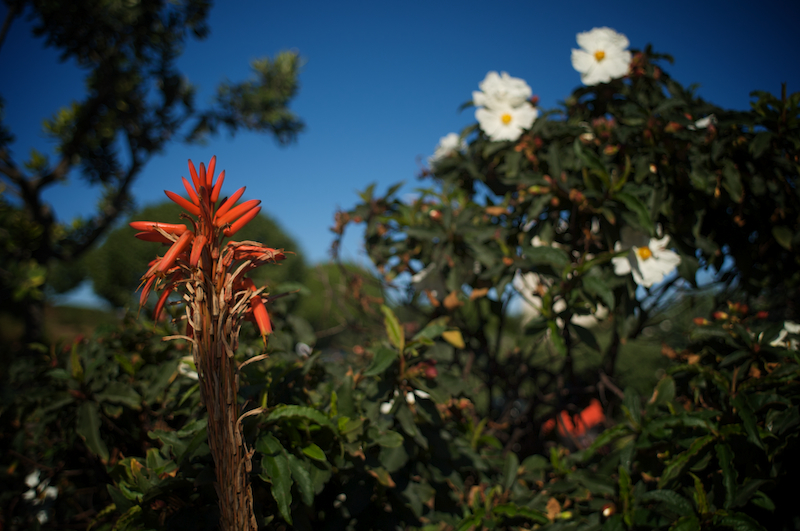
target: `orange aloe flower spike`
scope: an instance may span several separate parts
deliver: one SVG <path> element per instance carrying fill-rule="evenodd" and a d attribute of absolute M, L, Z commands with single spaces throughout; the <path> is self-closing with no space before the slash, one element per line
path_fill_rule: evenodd
<path fill-rule="evenodd" d="M 170 199 L 183 208 L 188 212 L 197 216 L 201 215 L 199 207 L 175 193 L 167 190 L 165 190 L 165 193 Z"/>
<path fill-rule="evenodd" d="M 193 163 L 190 158 L 188 162 L 190 173 L 195 189 L 195 190 L 200 191 L 201 183 L 198 177 L 197 172 Z"/>
<path fill-rule="evenodd" d="M 261 200 L 251 199 L 235 207 L 223 215 L 222 216 L 218 215 L 216 217 L 215 224 L 220 227 L 234 220 L 248 211 L 258 206 L 261 202 Z"/>
<path fill-rule="evenodd" d="M 232 236 L 253 219 L 260 213 L 261 207 L 255 207 L 249 211 L 241 217 L 229 227 L 225 228 L 223 232 L 226 237 Z"/>
<path fill-rule="evenodd" d="M 238 190 L 230 197 L 223 202 L 218 209 L 215 218 L 225 215 L 236 202 L 240 199 L 244 192 L 246 187 L 243 187 Z"/>
<path fill-rule="evenodd" d="M 208 188 L 211 189 L 213 184 L 213 177 L 215 169 L 216 160 L 216 156 L 212 156 L 209 162 L 206 174 L 206 183 Z"/>
<path fill-rule="evenodd" d="M 192 186 L 189 182 L 185 177 L 181 177 L 183 183 L 188 195 L 191 202 L 197 206 L 199 206 L 199 199 L 195 191 Z"/>
<path fill-rule="evenodd" d="M 225 176 L 225 170 L 220 172 L 220 173 L 216 183 L 213 188 L 212 193 L 210 199 L 211 203 L 216 203 L 218 199 Z"/>
<path fill-rule="evenodd" d="M 187 231 L 180 236 L 180 237 L 165 254 L 161 261 L 159 263 L 156 271 L 164 272 L 171 268 L 177 258 L 186 248 L 195 235 L 191 232 Z"/>

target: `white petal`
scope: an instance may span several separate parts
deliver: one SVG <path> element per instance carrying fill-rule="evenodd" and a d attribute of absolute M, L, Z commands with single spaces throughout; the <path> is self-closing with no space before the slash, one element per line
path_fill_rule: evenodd
<path fill-rule="evenodd" d="M 390 413 L 393 406 L 393 402 L 385 402 L 380 405 L 380 412 L 383 414 L 388 414 Z"/>
<path fill-rule="evenodd" d="M 593 55 L 586 51 L 582 50 L 572 49 L 571 61 L 574 69 L 582 73 L 588 72 L 597 62 L 593 56 Z"/>
<path fill-rule="evenodd" d="M 622 276 L 631 273 L 631 259 L 630 254 L 628 255 L 612 258 L 612 262 L 614 269 L 616 275 Z"/>
<path fill-rule="evenodd" d="M 418 397 L 424 399 L 429 399 L 430 395 L 426 392 L 418 389 L 416 389 L 412 392 Z"/>
<path fill-rule="evenodd" d="M 406 393 L 405 398 L 406 398 L 406 402 L 411 405 L 415 404 L 416 400 L 413 393 Z"/>
<path fill-rule="evenodd" d="M 30 488 L 32 488 L 38 485 L 40 481 L 40 472 L 37 470 L 35 470 L 26 477 L 24 481 L 26 485 Z"/>

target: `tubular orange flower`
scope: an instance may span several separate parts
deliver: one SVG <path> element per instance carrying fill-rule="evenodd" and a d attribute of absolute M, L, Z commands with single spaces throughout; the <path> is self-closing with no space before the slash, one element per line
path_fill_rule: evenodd
<path fill-rule="evenodd" d="M 207 239 L 204 235 L 200 235 L 195 238 L 193 244 L 192 250 L 189 263 L 191 267 L 197 267 L 198 262 L 207 241 Z"/>
<path fill-rule="evenodd" d="M 182 181 L 191 201 L 194 205 L 199 206 L 200 202 L 198 197 L 188 180 L 184 177 L 181 177 Z"/>
<path fill-rule="evenodd" d="M 252 299 L 251 306 L 254 318 L 261 334 L 264 338 L 272 333 L 272 325 L 268 313 L 259 294 Z"/>
<path fill-rule="evenodd" d="M 159 229 L 171 234 L 180 235 L 188 229 L 185 224 L 173 224 L 157 222 L 140 221 L 129 222 L 129 226 L 137 230 L 144 231 L 155 231 Z"/>
<path fill-rule="evenodd" d="M 189 212 L 197 216 L 201 215 L 199 207 L 175 193 L 170 191 L 165 190 L 165 194 L 173 201 L 180 206 Z"/>
<path fill-rule="evenodd" d="M 225 176 L 225 171 L 223 170 L 220 174 L 215 185 L 213 187 L 210 199 L 212 203 L 216 203 L 218 199 Z"/>
<path fill-rule="evenodd" d="M 154 232 L 141 232 L 134 235 L 139 239 L 145 241 L 162 243 L 169 244 L 175 243 L 165 236 L 160 233 Z"/>
<path fill-rule="evenodd" d="M 206 174 L 207 175 L 206 180 L 207 178 L 206 185 L 207 187 L 211 188 L 213 181 L 213 177 L 215 169 L 216 161 L 216 156 L 212 156 L 209 162 Z"/>
<path fill-rule="evenodd" d="M 160 262 L 156 270 L 161 272 L 165 272 L 173 265 L 180 254 L 185 251 L 188 245 L 192 240 L 194 236 L 194 233 L 188 231 L 183 233 L 167 252 Z"/>
<path fill-rule="evenodd" d="M 262 201 L 253 199 L 240 204 L 233 208 L 223 215 L 217 214 L 215 221 L 216 226 L 221 227 L 227 223 L 231 222 L 248 211 L 258 206 Z"/>
<path fill-rule="evenodd" d="M 219 217 L 224 215 L 230 210 L 243 194 L 246 187 L 243 187 L 238 190 L 229 198 L 223 202 L 217 210 L 216 216 Z"/>
<path fill-rule="evenodd" d="M 231 237 L 260 213 L 261 207 L 257 207 L 252 209 L 246 213 L 229 227 L 227 227 L 222 231 L 226 237 Z"/>

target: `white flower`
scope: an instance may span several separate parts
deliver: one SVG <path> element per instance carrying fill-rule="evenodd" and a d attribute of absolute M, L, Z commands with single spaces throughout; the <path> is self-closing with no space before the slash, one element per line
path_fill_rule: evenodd
<path fill-rule="evenodd" d="M 582 49 L 573 49 L 571 59 L 573 67 L 580 73 L 582 82 L 586 85 L 596 85 L 600 83 L 606 83 L 614 79 L 625 76 L 628 72 L 632 56 L 631 52 L 625 49 L 630 45 L 626 36 L 606 27 L 601 28 L 595 28 L 590 31 L 577 34 L 577 42 Z"/>
<path fill-rule="evenodd" d="M 687 128 L 689 130 L 703 129 L 707 128 L 711 125 L 717 125 L 717 120 L 716 115 L 712 114 L 698 120 L 692 125 L 688 125 Z"/>
<path fill-rule="evenodd" d="M 303 359 L 307 359 L 313 352 L 313 348 L 307 344 L 300 342 L 296 344 L 295 349 L 297 356 Z"/>
<path fill-rule="evenodd" d="M 680 262 L 680 256 L 667 248 L 668 236 L 658 239 L 650 238 L 647 234 L 639 233 L 628 227 L 624 227 L 621 232 L 621 241 L 615 242 L 615 251 L 630 249 L 626 255 L 613 258 L 612 262 L 616 275 L 623 275 L 632 273 L 635 282 L 639 285 L 650 287 L 659 282 L 669 273 L 675 269 Z"/>
<path fill-rule="evenodd" d="M 538 274 L 531 272 L 523 274 L 518 270 L 511 284 L 523 298 L 522 315 L 523 325 L 542 314 L 542 298 L 538 294 L 551 285 L 551 282 L 546 281 Z M 594 326 L 608 315 L 608 310 L 605 306 L 598 304 L 594 312 L 586 314 L 573 314 L 570 320 L 571 323 L 587 328 Z M 557 297 L 553 302 L 552 311 L 558 315 L 568 308 L 566 302 L 562 297 Z M 556 318 L 557 327 L 563 328 L 565 322 L 560 318 Z"/>
<path fill-rule="evenodd" d="M 40 474 L 39 470 L 35 470 L 25 477 L 24 483 L 30 488 L 35 488 L 40 482 Z"/>
<path fill-rule="evenodd" d="M 530 127 L 538 116 L 538 112 L 529 102 L 524 102 L 515 108 L 507 104 L 498 104 L 491 107 L 481 107 L 476 110 L 475 116 L 479 123 L 481 128 L 489 137 L 491 141 L 516 140 L 521 136 L 522 132 Z"/>
<path fill-rule="evenodd" d="M 779 333 L 778 337 L 770 343 L 770 346 L 787 348 L 793 350 L 797 350 L 800 343 L 797 339 L 791 339 L 786 341 L 787 336 L 790 334 L 800 334 L 800 324 L 790 321 L 785 321 L 783 329 Z"/>
<path fill-rule="evenodd" d="M 178 368 L 178 373 L 190 379 L 197 380 L 199 379 L 198 374 L 196 371 L 196 367 L 194 363 L 193 356 L 189 355 L 181 358 Z"/>
<path fill-rule="evenodd" d="M 393 406 L 393 400 L 391 401 L 382 403 L 380 406 L 380 412 L 383 414 L 389 414 Z"/>
<path fill-rule="evenodd" d="M 505 72 L 499 75 L 496 71 L 490 71 L 479 85 L 480 91 L 473 91 L 473 103 L 475 106 L 492 108 L 498 105 L 507 105 L 513 107 L 519 106 L 527 101 L 532 95 L 531 89 L 525 81 L 519 78 L 515 78 L 510 76 Z"/>
<path fill-rule="evenodd" d="M 433 154 L 428 160 L 430 165 L 433 165 L 437 162 L 443 159 L 451 156 L 460 151 L 466 149 L 466 142 L 456 133 L 451 133 L 441 138 Z"/>

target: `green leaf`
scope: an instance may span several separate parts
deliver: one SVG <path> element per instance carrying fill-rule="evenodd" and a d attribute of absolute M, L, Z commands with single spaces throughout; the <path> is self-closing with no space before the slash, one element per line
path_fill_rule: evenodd
<path fill-rule="evenodd" d="M 118 381 L 111 381 L 101 393 L 96 393 L 95 398 L 99 401 L 104 401 L 121 404 L 137 410 L 141 409 L 142 398 L 140 394 L 130 386 Z"/>
<path fill-rule="evenodd" d="M 269 422 L 274 422 L 283 418 L 302 418 L 316 423 L 322 426 L 330 428 L 335 434 L 337 430 L 329 418 L 321 412 L 310 407 L 293 405 L 280 405 L 269 414 L 266 420 Z"/>
<path fill-rule="evenodd" d="M 404 440 L 403 436 L 399 433 L 394 431 L 386 431 L 388 432 L 382 433 L 373 439 L 375 443 L 382 447 L 389 448 L 394 448 L 398 447 L 402 445 Z"/>
<path fill-rule="evenodd" d="M 590 348 L 596 351 L 600 352 L 600 347 L 594 334 L 592 331 L 584 327 L 570 322 L 568 325 L 572 330 L 574 330 L 579 339 Z"/>
<path fill-rule="evenodd" d="M 317 445 L 313 443 L 310 443 L 302 449 L 302 452 L 309 457 L 315 460 L 322 462 L 327 462 L 326 456 L 323 450 Z"/>
<path fill-rule="evenodd" d="M 734 455 L 732 450 L 728 444 L 722 443 L 718 443 L 715 448 L 722 474 L 723 484 L 725 488 L 725 496 L 724 509 L 730 509 L 735 501 L 737 485 L 737 472 L 734 466 Z"/>
<path fill-rule="evenodd" d="M 562 270 L 570 264 L 570 258 L 568 254 L 565 250 L 545 245 L 527 248 L 526 254 L 532 264 L 539 264 L 550 265 L 559 270 Z"/>
<path fill-rule="evenodd" d="M 84 371 L 80 360 L 80 356 L 77 348 L 78 344 L 76 341 L 72 346 L 70 358 L 71 368 L 71 377 L 79 382 L 83 382 L 84 378 Z"/>
<path fill-rule="evenodd" d="M 619 491 L 622 504 L 622 509 L 623 519 L 629 528 L 632 524 L 632 515 L 633 509 L 632 505 L 633 487 L 630 477 L 625 467 L 620 465 L 618 468 L 619 478 Z"/>
<path fill-rule="evenodd" d="M 550 319 L 546 322 L 550 331 L 550 338 L 557 352 L 562 356 L 566 357 L 567 353 L 567 348 L 564 339 L 561 335 L 561 331 L 558 326 L 556 321 L 554 319 Z"/>
<path fill-rule="evenodd" d="M 641 423 L 641 398 L 638 392 L 633 387 L 629 387 L 625 389 L 625 396 L 623 402 L 624 405 L 630 415 L 631 421 L 638 427 Z"/>
<path fill-rule="evenodd" d="M 793 234 L 792 230 L 784 226 L 776 225 L 772 227 L 772 234 L 776 241 L 784 248 L 791 251 Z"/>
<path fill-rule="evenodd" d="M 722 185 L 728 192 L 733 200 L 738 203 L 742 202 L 744 196 L 740 173 L 736 168 L 733 162 L 729 160 L 725 160 L 722 171 L 723 177 Z"/>
<path fill-rule="evenodd" d="M 302 498 L 303 503 L 310 508 L 313 505 L 314 497 L 314 491 L 313 482 L 304 462 L 292 454 L 288 454 L 288 461 L 291 474 L 294 479 Z"/>
<path fill-rule="evenodd" d="M 405 340 L 403 330 L 397 318 L 391 309 L 385 305 L 381 305 L 381 310 L 385 316 L 384 319 L 385 328 L 390 341 L 399 351 L 402 354 L 405 344 Z"/>
<path fill-rule="evenodd" d="M 620 201 L 631 211 L 637 214 L 639 222 L 644 230 L 652 235 L 654 228 L 649 209 L 647 207 L 640 199 L 626 192 L 619 192 L 614 195 L 614 198 Z"/>
<path fill-rule="evenodd" d="M 100 421 L 97 402 L 85 402 L 77 408 L 76 423 L 76 433 L 83 439 L 90 451 L 101 458 L 103 463 L 107 463 L 109 458 L 109 454 L 107 446 L 100 436 Z"/>
<path fill-rule="evenodd" d="M 399 355 L 397 351 L 387 348 L 379 348 L 373 357 L 372 361 L 363 374 L 366 376 L 376 376 L 381 374 L 388 369 Z"/>
<path fill-rule="evenodd" d="M 695 439 L 688 449 L 674 457 L 666 466 L 658 483 L 659 488 L 663 488 L 671 480 L 679 476 L 683 469 L 693 457 L 697 455 L 704 447 L 714 440 L 714 435 L 706 435 L 706 436 Z"/>
<path fill-rule="evenodd" d="M 615 304 L 615 300 L 613 291 L 606 281 L 596 276 L 586 275 L 581 278 L 583 286 L 587 293 L 599 298 L 609 309 L 613 311 Z"/>
<path fill-rule="evenodd" d="M 518 458 L 514 452 L 509 451 L 506 455 L 503 466 L 503 489 L 506 491 L 510 489 L 516 479 L 519 466 L 519 462 Z"/>
<path fill-rule="evenodd" d="M 696 515 L 681 517 L 670 529 L 670 531 L 697 531 L 701 529 L 701 525 Z"/>
<path fill-rule="evenodd" d="M 690 516 L 694 515 L 694 511 L 691 502 L 673 490 L 662 489 L 664 490 L 656 490 L 647 492 L 638 498 L 642 503 L 653 502 L 657 502 L 664 503 L 673 512 L 681 516 Z"/>
<path fill-rule="evenodd" d="M 709 507 L 708 498 L 702 481 L 694 474 L 690 472 L 689 474 L 693 479 L 695 488 L 693 494 L 694 499 L 697 510 L 702 516 L 709 512 Z"/>
<path fill-rule="evenodd" d="M 752 518 L 744 513 L 733 513 L 735 514 L 725 516 L 719 519 L 719 524 L 732 529 L 735 531 L 765 531 L 765 528 Z"/>
<path fill-rule="evenodd" d="M 292 476 L 285 449 L 275 437 L 268 433 L 259 438 L 256 444 L 256 449 L 262 453 L 262 473 L 258 476 L 266 482 L 271 484 L 271 492 L 277 504 L 282 517 L 290 524 L 292 523 L 290 507 L 292 500 L 291 488 L 292 484 Z"/>
<path fill-rule="evenodd" d="M 413 340 L 418 340 L 423 338 L 434 339 L 440 336 L 448 328 L 447 321 L 448 317 L 442 317 L 433 320 L 429 323 L 419 332 L 413 337 Z"/>
<path fill-rule="evenodd" d="M 758 430 L 756 415 L 751 408 L 742 394 L 738 394 L 731 402 L 736 409 L 739 416 L 742 419 L 747 436 L 747 440 L 756 446 L 763 450 L 764 448 Z"/>

